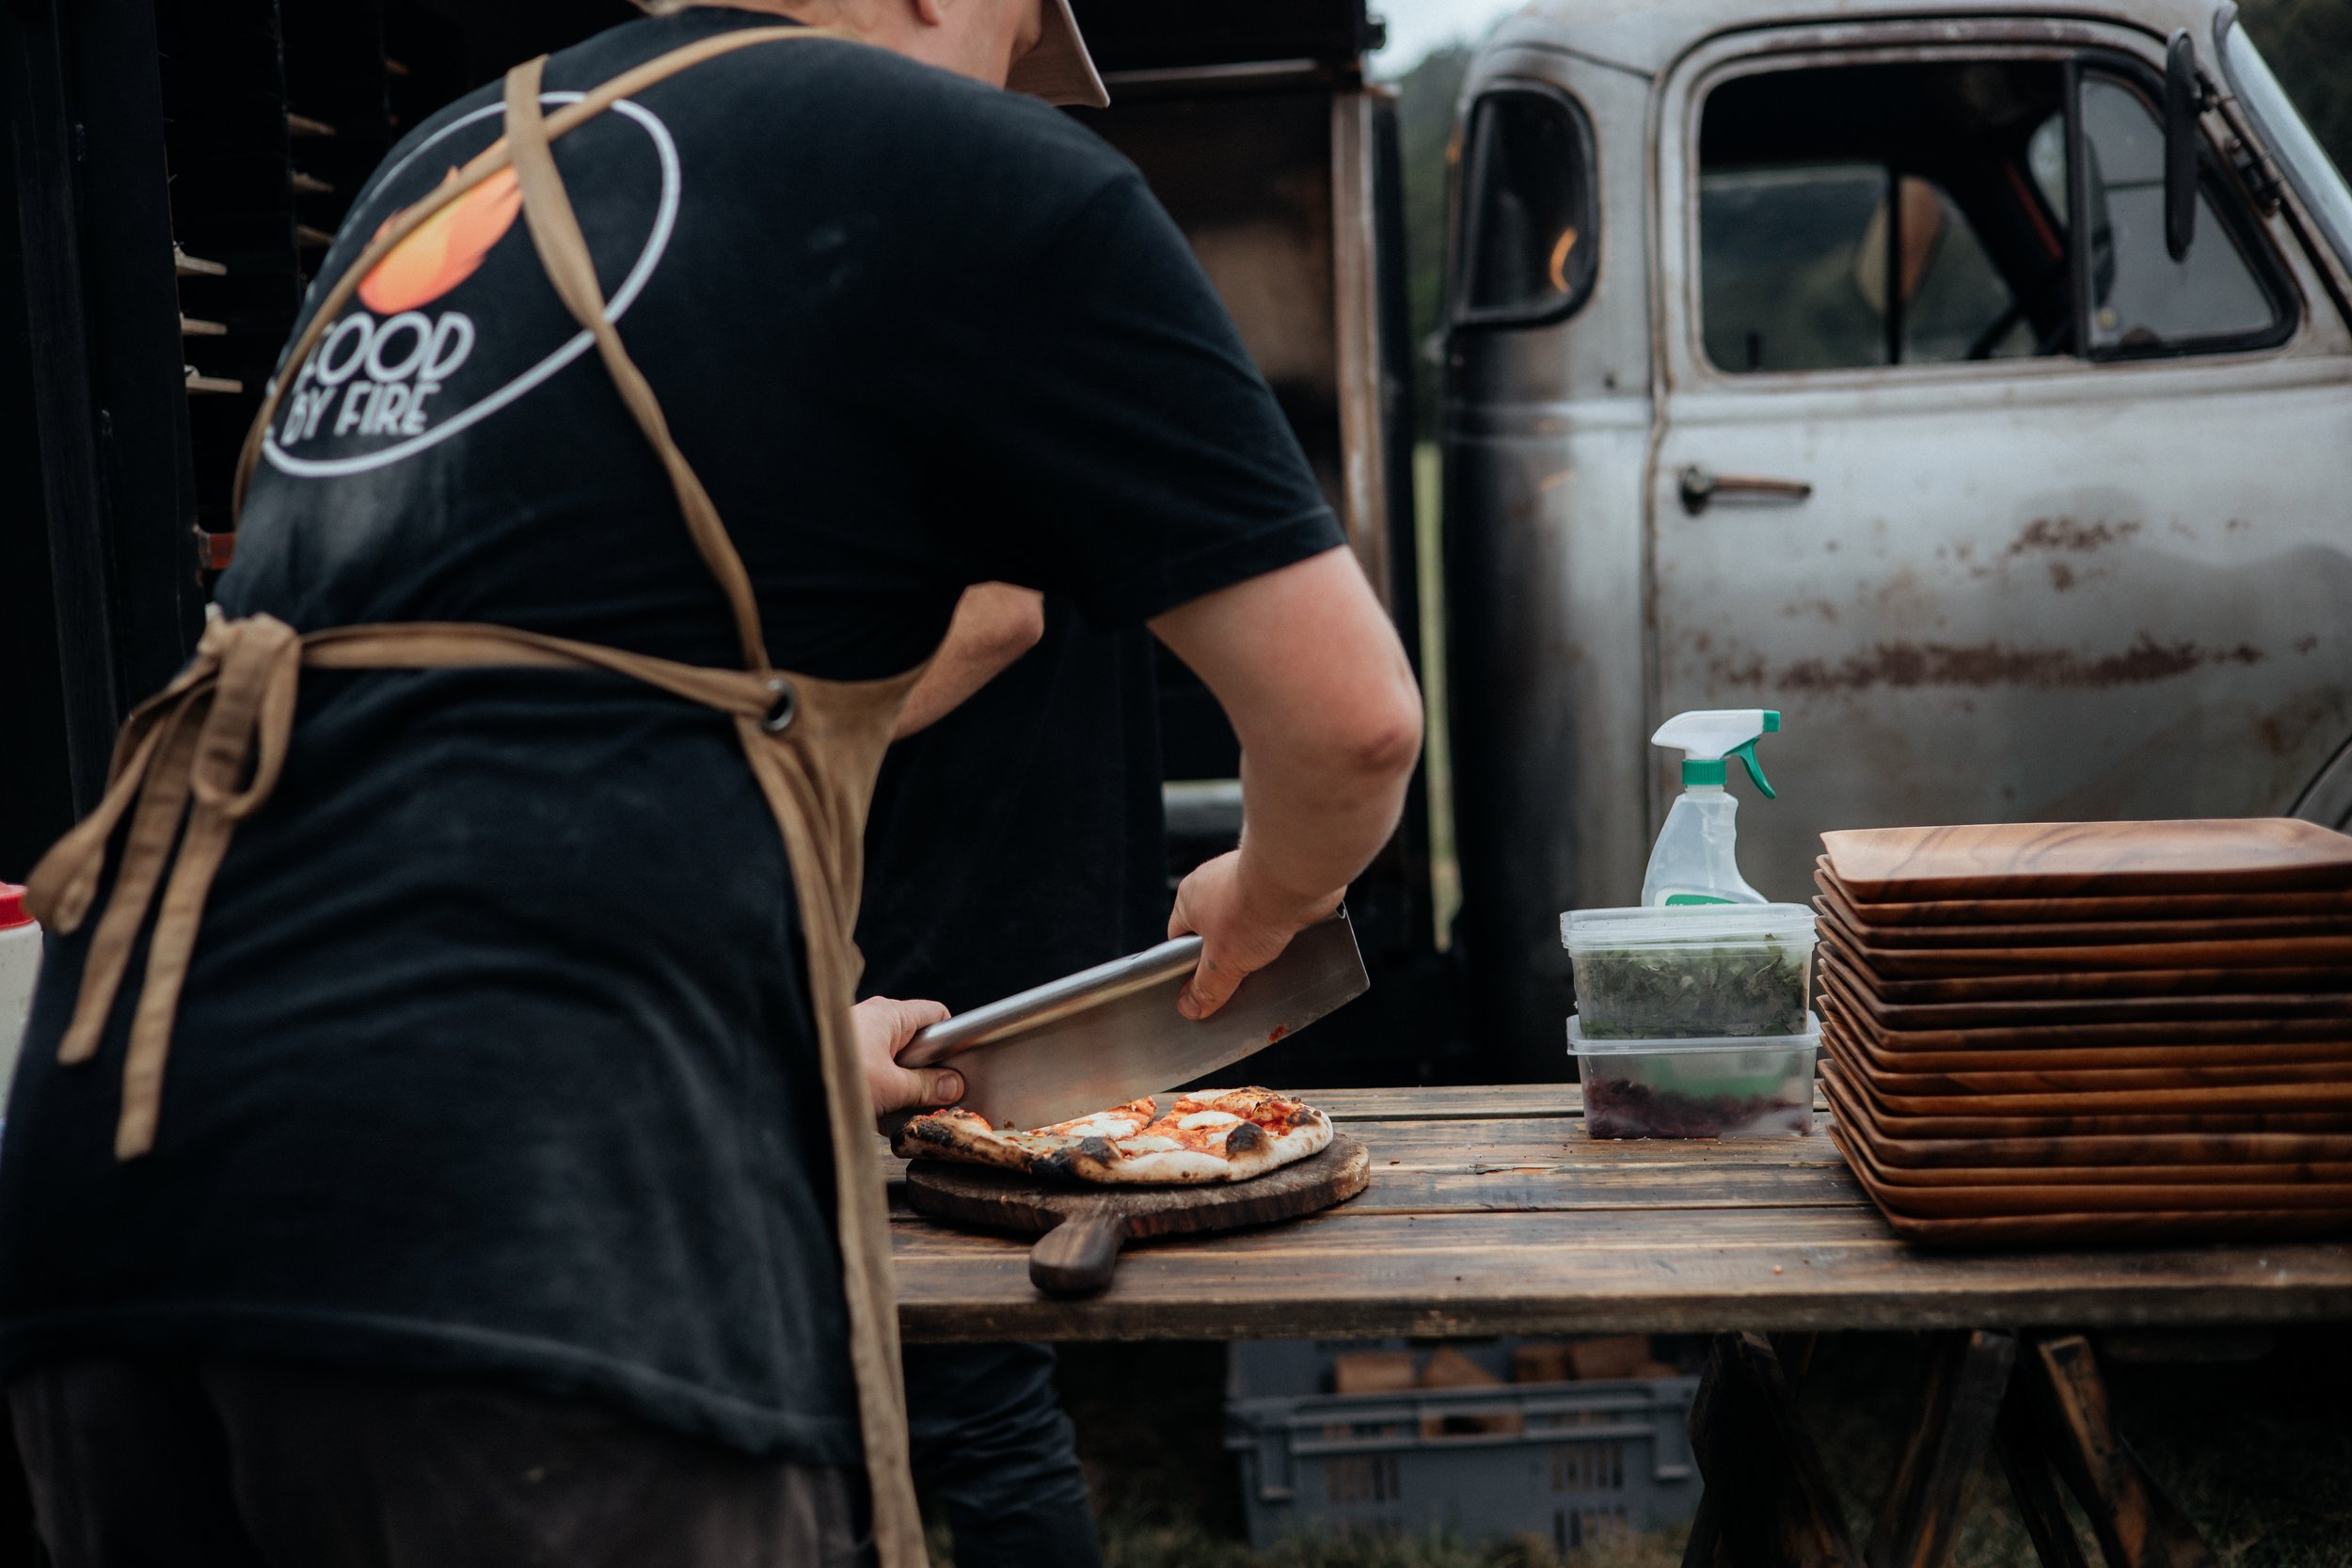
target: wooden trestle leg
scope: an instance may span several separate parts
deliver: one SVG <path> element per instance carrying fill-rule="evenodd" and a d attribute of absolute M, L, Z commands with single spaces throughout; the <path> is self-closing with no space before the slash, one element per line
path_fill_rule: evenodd
<path fill-rule="evenodd" d="M 2021 1359 L 2019 1384 L 2010 1397 L 2021 1404 L 2021 1424 L 2033 1423 L 2042 1449 L 2088 1514 L 2108 1568 L 2211 1568 L 2216 1560 L 2192 1523 L 2159 1491 L 2137 1456 L 2112 1426 L 2105 1386 L 2087 1338 L 2078 1334 L 2037 1339 Z"/>
<path fill-rule="evenodd" d="M 1793 1409 L 1792 1389 L 1779 1354 L 1762 1334 L 1717 1336 L 1689 1421 L 1693 1453 L 1706 1483 L 1683 1561 L 1687 1568 L 1862 1568 L 1820 1454 Z"/>
<path fill-rule="evenodd" d="M 2213 1568 L 2215 1559 L 2188 1519 L 2164 1497 L 2112 1425 L 2104 1384 L 2088 1340 L 2081 1334 L 2032 1338 L 1981 1329 L 1943 1336 L 1924 1387 L 1919 1413 L 1863 1552 L 1855 1550 L 1818 1449 L 1795 1415 L 1788 1365 L 1765 1337 L 1752 1333 L 1716 1337 L 1690 1420 L 1692 1444 L 1705 1484 L 1682 1568 L 1942 1568 L 1949 1558 L 1976 1476 L 1994 1441 L 2042 1568 L 2087 1568 L 2057 1483 L 2062 1477 L 2090 1518 L 2107 1568 Z"/>
<path fill-rule="evenodd" d="M 1994 1431 L 2017 1350 L 2015 1338 L 2009 1334 L 1979 1330 L 1947 1336 L 1937 1351 L 1923 1393 L 1922 1410 L 1910 1433 L 1893 1481 L 1876 1516 L 1864 1554 L 1871 1568 L 1938 1568 L 1947 1560 L 1969 1494 Z"/>

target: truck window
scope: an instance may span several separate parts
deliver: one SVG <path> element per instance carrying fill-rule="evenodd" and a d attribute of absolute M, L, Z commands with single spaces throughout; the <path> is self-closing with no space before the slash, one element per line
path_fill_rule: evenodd
<path fill-rule="evenodd" d="M 1593 150 L 1589 121 L 1573 101 L 1547 88 L 1506 87 L 1487 91 L 1474 104 L 1469 122 L 1465 221 L 1456 270 L 1455 322 L 1463 325 L 1520 325 L 1557 321 L 1575 311 L 1590 293 L 1597 270 L 1597 244 Z"/>
<path fill-rule="evenodd" d="M 2074 355 L 2103 358 L 2217 350 L 2279 341 L 2293 327 L 2292 302 L 2238 196 L 2208 168 L 2198 238 L 2185 262 L 2173 263 L 2163 246 L 2161 130 L 2146 102 L 2122 79 L 2044 60 L 1984 60 L 1806 68 L 1736 77 L 1708 93 L 1702 109 L 1698 182 L 1700 337 L 1710 363 L 1731 372 L 1818 370 Z M 2078 258 L 2069 206 L 2069 135 L 2083 137 L 2089 254 Z M 2078 274 L 2088 285 L 2089 309 L 2077 308 Z M 2079 91 L 2080 114 L 2067 112 L 2071 91 Z"/>
<path fill-rule="evenodd" d="M 2201 340 L 2244 341 L 2266 334 L 2275 325 L 2275 306 L 2217 211 L 2211 191 L 2201 193 L 2197 242 L 2180 262 L 2172 261 L 2164 244 L 2164 132 L 2153 109 L 2124 84 L 2101 76 L 2089 76 L 2082 83 L 2080 103 L 2086 147 L 2085 172 L 2090 214 L 2091 309 L 2089 338 L 2095 348 L 2146 351 L 2188 345 Z M 2063 121 L 2057 119 L 2036 131 L 2037 143 L 2050 148 L 2036 165 L 2037 182 L 2058 213 L 2064 214 Z M 2055 161 L 2058 179 L 2050 181 L 2048 166 Z"/>
<path fill-rule="evenodd" d="M 2032 353 L 2032 336 L 2016 318 L 2013 296 L 1955 200 L 1933 181 L 1880 164 L 1836 164 L 1718 172 L 1701 182 L 1703 319 L 1708 355 L 1717 366 L 1737 371 L 1817 369 L 1963 359 L 1990 330 L 1989 356 Z"/>

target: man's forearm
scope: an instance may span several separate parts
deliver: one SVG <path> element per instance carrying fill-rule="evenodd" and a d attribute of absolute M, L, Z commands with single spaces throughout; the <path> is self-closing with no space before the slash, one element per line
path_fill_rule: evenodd
<path fill-rule="evenodd" d="M 954 710 L 1034 646 L 1044 632 L 1041 595 L 1034 591 L 992 581 L 968 588 L 960 599 L 945 640 L 908 699 L 893 736 L 895 739 L 916 734 Z"/>
<path fill-rule="evenodd" d="M 1162 618 L 1158 626 L 1216 691 L 1240 739 L 1246 827 L 1241 855 L 1244 887 L 1252 899 L 1302 903 L 1327 897 L 1352 879 L 1385 842 L 1398 816 L 1422 739 L 1419 696 L 1408 663 L 1388 620 L 1345 549 L 1338 549 L 1205 598 Z"/>
<path fill-rule="evenodd" d="M 1245 750 L 1242 761 L 1245 829 L 1240 847 L 1243 886 L 1250 895 L 1275 900 L 1269 915 L 1311 909 L 1319 915 L 1334 892 L 1349 883 L 1394 830 L 1401 814 L 1420 738 L 1417 730 L 1395 732 L 1389 739 L 1343 761 L 1305 755 L 1279 746 Z"/>

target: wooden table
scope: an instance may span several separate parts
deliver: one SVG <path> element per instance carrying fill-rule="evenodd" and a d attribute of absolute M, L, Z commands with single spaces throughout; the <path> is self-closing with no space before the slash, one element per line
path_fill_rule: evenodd
<path fill-rule="evenodd" d="M 1894 1239 L 1821 1132 L 1803 1141 L 1588 1141 L 1580 1130 L 1580 1092 L 1569 1085 L 1307 1091 L 1373 1151 L 1372 1187 L 1337 1210 L 1265 1229 L 1141 1243 L 1131 1247 L 1105 1296 L 1078 1302 L 1046 1300 L 1029 1284 L 1026 1240 L 948 1228 L 893 1206 L 902 1329 L 910 1340 L 1217 1338 L 1561 1333 L 2253 1323 L 2352 1316 L 2352 1244 L 2310 1242 L 2102 1252 L 1934 1253 Z"/>
<path fill-rule="evenodd" d="M 2352 1243 L 2301 1242 L 2082 1252 L 1934 1253 L 1896 1240 L 1820 1130 L 1804 1140 L 1696 1142 L 1586 1140 L 1575 1085 L 1306 1091 L 1372 1149 L 1373 1185 L 1340 1209 L 1265 1229 L 1139 1243 L 1102 1297 L 1064 1302 L 1040 1296 L 1025 1272 L 1029 1240 L 949 1229 L 893 1203 L 902 1330 L 909 1340 L 1220 1338 L 1705 1331 L 1717 1336 L 1692 1422 L 1693 1446 L 1709 1483 L 1686 1565 L 1778 1563 L 1930 1568 L 1947 1555 L 1970 1481 L 1989 1449 L 1997 1449 L 2047 1568 L 2080 1568 L 2055 1485 L 2062 1479 L 2081 1500 L 2113 1568 L 2209 1563 L 2205 1545 L 2154 1489 L 2110 1427 L 2086 1327 L 2267 1323 L 2352 1317 Z M 1852 1544 L 1788 1393 L 1809 1357 L 1812 1330 L 1947 1330 L 1901 1465 L 1867 1544 Z"/>

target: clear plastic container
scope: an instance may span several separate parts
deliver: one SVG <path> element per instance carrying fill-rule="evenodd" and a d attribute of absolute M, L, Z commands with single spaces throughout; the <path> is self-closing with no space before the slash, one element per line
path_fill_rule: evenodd
<path fill-rule="evenodd" d="M 1788 1036 L 1803 1033 L 1809 1013 L 1816 929 L 1814 913 L 1804 905 L 1768 904 L 1606 909 L 1571 911 L 1561 916 L 1562 939 L 1573 965 L 1577 1010 L 1587 1037 L 1595 1040 Z"/>
<path fill-rule="evenodd" d="M 1576 1058 L 1582 1087 L 1585 1132 L 1594 1138 L 1758 1138 L 1804 1136 L 1811 1131 L 1815 1066 L 1820 1038 L 1819 1020 L 1808 1014 L 1804 1032 L 1781 1036 L 1632 1040 L 1595 1040 L 1582 1034 L 1578 1015 L 1567 1022 L 1568 1049 Z"/>

